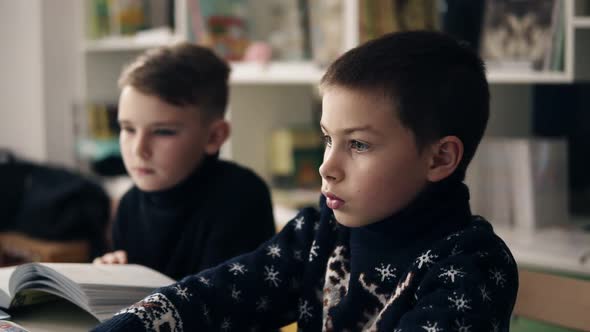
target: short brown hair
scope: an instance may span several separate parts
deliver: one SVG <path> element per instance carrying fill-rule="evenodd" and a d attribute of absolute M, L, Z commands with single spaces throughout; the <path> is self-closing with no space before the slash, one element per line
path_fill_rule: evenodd
<path fill-rule="evenodd" d="M 146 94 L 156 96 L 171 104 L 179 106 L 196 106 L 207 115 L 217 117 L 223 117 L 227 106 L 228 98 L 228 82 L 230 69 L 227 63 L 216 55 L 209 49 L 189 43 L 181 43 L 171 46 L 166 46 L 146 51 L 123 69 L 118 81 L 119 87 L 131 86 Z"/>
<path fill-rule="evenodd" d="M 350 50 L 337 59 L 327 70 L 321 81 L 320 88 L 325 89 L 334 85 L 387 96 L 391 102 L 402 124 L 414 133 L 417 145 L 420 150 L 429 144 L 447 135 L 456 135 L 464 145 L 463 157 L 455 173 L 462 179 L 484 133 L 489 116 L 489 104 L 490 98 L 484 63 L 477 54 L 465 44 L 444 33 L 426 31 L 412 31 L 387 34 Z"/>

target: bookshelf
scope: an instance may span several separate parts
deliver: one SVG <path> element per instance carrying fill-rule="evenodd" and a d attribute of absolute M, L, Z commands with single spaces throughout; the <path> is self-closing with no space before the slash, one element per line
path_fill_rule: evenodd
<path fill-rule="evenodd" d="M 253 168 L 266 179 L 270 179 L 268 167 L 265 161 L 269 159 L 266 146 L 270 130 L 278 126 L 305 124 L 314 118 L 309 109 L 315 94 L 315 87 L 325 69 L 310 61 L 288 62 L 280 61 L 267 64 L 232 62 L 231 89 L 229 116 L 233 126 L 233 135 L 221 155 L 235 160 Z M 148 36 L 122 37 L 93 40 L 83 37 L 80 52 L 82 59 L 82 100 L 97 101 L 115 101 L 118 94 L 115 82 L 122 66 L 145 49 L 188 39 L 190 22 L 186 0 L 174 0 L 174 28 L 165 33 Z M 525 72 L 511 71 L 490 71 L 488 77 L 492 87 L 493 98 L 507 98 L 500 91 L 504 90 L 493 86 L 518 85 L 528 86 L 537 83 L 570 83 L 575 79 L 589 76 L 590 70 L 583 60 L 590 56 L 589 40 L 590 20 L 588 0 L 564 0 L 565 58 L 563 71 L 529 71 Z M 358 44 L 359 38 L 358 24 L 359 0 L 342 0 L 342 39 L 343 51 Z M 87 5 L 83 12 L 88 12 Z"/>

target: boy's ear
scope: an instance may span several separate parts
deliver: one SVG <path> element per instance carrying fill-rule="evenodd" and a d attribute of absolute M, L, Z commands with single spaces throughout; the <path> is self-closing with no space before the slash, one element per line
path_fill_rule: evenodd
<path fill-rule="evenodd" d="M 444 179 L 449 176 L 455 171 L 462 159 L 464 149 L 462 141 L 457 136 L 445 136 L 436 143 L 432 144 L 432 151 L 427 177 L 430 182 L 437 182 Z"/>
<path fill-rule="evenodd" d="M 209 131 L 205 148 L 205 152 L 210 155 L 218 153 L 221 147 L 225 142 L 228 138 L 230 134 L 230 125 L 226 120 L 222 119 L 214 120 L 209 125 Z"/>

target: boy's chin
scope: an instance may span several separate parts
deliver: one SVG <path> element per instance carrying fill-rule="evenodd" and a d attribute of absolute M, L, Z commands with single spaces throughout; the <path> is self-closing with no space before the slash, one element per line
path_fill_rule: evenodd
<path fill-rule="evenodd" d="M 136 180 L 135 179 L 135 184 L 141 191 L 148 192 L 155 192 L 162 191 L 168 189 L 169 189 L 174 186 L 172 185 L 160 183 L 154 181 Z"/>
<path fill-rule="evenodd" d="M 349 214 L 343 213 L 339 211 L 335 210 L 336 211 L 333 211 L 335 219 L 340 225 L 350 228 L 362 227 L 370 224 L 374 222 L 372 222 L 358 216 L 354 216 Z"/>

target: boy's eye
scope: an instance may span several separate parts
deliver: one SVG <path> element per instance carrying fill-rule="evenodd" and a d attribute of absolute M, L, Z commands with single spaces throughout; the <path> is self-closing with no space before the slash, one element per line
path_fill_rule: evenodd
<path fill-rule="evenodd" d="M 361 152 L 368 150 L 369 146 L 368 144 L 355 140 L 351 140 L 350 143 L 350 147 L 354 150 Z"/>
<path fill-rule="evenodd" d="M 135 132 L 134 128 L 125 126 L 123 126 L 122 128 L 121 126 L 121 131 L 123 131 L 127 133 L 133 133 Z"/>
<path fill-rule="evenodd" d="M 322 142 L 323 142 L 324 146 L 331 146 L 332 142 L 331 137 L 327 135 L 323 135 L 321 138 Z"/>
<path fill-rule="evenodd" d="M 158 129 L 156 129 L 152 132 L 156 135 L 165 136 L 172 136 L 176 135 L 177 131 L 172 129 L 160 128 Z"/>

